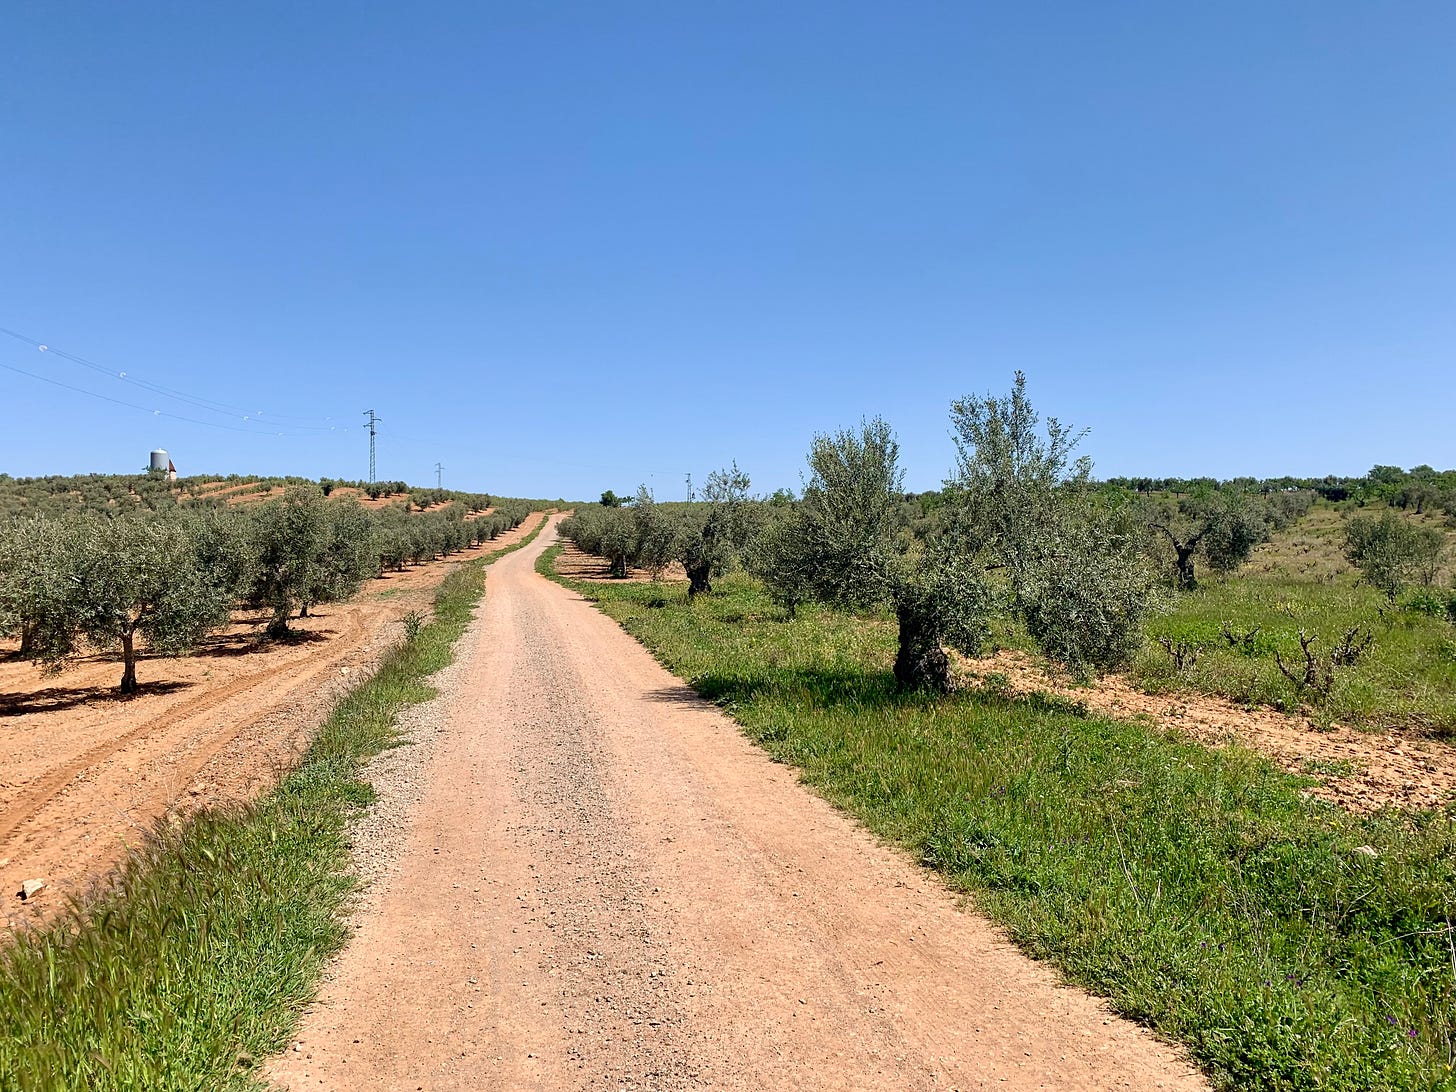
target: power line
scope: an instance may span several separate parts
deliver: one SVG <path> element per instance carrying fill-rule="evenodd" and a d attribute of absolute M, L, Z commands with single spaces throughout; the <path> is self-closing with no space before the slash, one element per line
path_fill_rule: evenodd
<path fill-rule="evenodd" d="M 336 431 L 336 426 L 328 424 L 310 424 L 298 422 L 317 422 L 321 418 L 279 414 L 268 415 L 261 411 L 249 411 L 237 406 L 191 394 L 132 375 L 124 371 L 117 371 L 81 356 L 49 345 L 11 329 L 0 327 L 0 332 L 47 354 L 54 355 L 113 379 L 187 404 L 204 411 L 245 421 L 265 417 L 282 422 L 294 422 L 285 426 L 295 430 L 321 432 Z"/>
<path fill-rule="evenodd" d="M 178 420 L 206 427 L 242 433 L 250 435 L 284 437 L 286 433 L 266 431 L 198 419 L 127 401 L 71 385 L 47 376 L 40 375 L 0 362 L 0 368 L 61 388 L 86 395 L 114 404 L 143 411 L 152 415 Z"/>
<path fill-rule="evenodd" d="M 437 461 L 435 467 L 437 474 L 437 489 L 442 489 L 442 474 L 443 468 L 441 463 Z"/>

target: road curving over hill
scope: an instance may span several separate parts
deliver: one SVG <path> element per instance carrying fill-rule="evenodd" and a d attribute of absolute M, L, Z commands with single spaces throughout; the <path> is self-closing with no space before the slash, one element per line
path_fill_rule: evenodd
<path fill-rule="evenodd" d="M 439 707 L 443 720 L 395 867 L 371 897 L 293 1047 L 269 1066 L 271 1079 L 293 1089 L 1207 1089 L 1188 1058 L 1024 956 L 929 875 L 826 804 L 744 739 L 730 720 L 695 696 L 625 633 L 578 596 L 534 573 L 534 560 L 555 539 L 555 522 L 534 543 L 491 567 L 486 602 L 465 638 Z"/>

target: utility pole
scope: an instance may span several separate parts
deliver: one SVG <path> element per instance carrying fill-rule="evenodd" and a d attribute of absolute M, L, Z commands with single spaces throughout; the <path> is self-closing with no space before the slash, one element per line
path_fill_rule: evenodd
<path fill-rule="evenodd" d="M 442 488 L 442 472 L 443 468 L 440 462 L 436 462 L 435 467 L 437 474 L 437 489 Z"/>
<path fill-rule="evenodd" d="M 693 498 L 692 476 L 690 472 L 686 474 L 686 481 L 687 499 L 690 503 Z"/>
<path fill-rule="evenodd" d="M 376 427 L 383 420 L 376 417 L 374 409 L 367 409 L 364 413 L 369 419 L 365 426 L 369 431 L 369 481 L 372 485 L 376 479 L 376 451 L 375 447 Z"/>

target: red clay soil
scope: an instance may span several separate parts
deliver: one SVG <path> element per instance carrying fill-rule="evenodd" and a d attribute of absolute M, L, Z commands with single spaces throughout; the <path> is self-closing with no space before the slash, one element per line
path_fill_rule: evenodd
<path fill-rule="evenodd" d="M 615 577 L 611 574 L 609 562 L 604 558 L 586 553 L 567 540 L 560 540 L 563 548 L 556 561 L 556 572 L 566 579 L 592 582 L 639 583 L 658 579 L 668 582 L 681 582 L 686 584 L 687 576 L 683 566 L 677 562 L 671 562 L 659 577 L 643 569 L 631 568 L 626 578 Z"/>
<path fill-rule="evenodd" d="M 869 1090 L 936 1089 L 1207 1090 L 1188 1058 L 1025 956 L 904 854 L 877 841 L 746 740 L 735 724 L 656 663 L 646 650 L 578 595 L 534 573 L 533 564 L 554 533 L 491 568 L 485 603 L 441 682 L 434 738 L 399 840 L 397 864 L 370 896 L 352 941 L 290 1049 L 269 1064 L 268 1076 L 294 1090 L 602 1089 Z"/>
<path fill-rule="evenodd" d="M 247 800 L 273 784 L 307 744 L 338 696 L 369 671 L 401 634 L 400 619 L 409 610 L 428 610 L 438 582 L 474 552 L 370 581 L 352 601 L 318 608 L 310 618 L 293 621 L 296 641 L 259 643 L 259 626 L 237 623 L 183 658 L 144 658 L 137 668 L 143 692 L 128 700 L 115 695 L 122 668 L 112 656 L 90 656 L 49 677 L 28 662 L 0 661 L 0 845 L 0 921 L 10 928 L 50 916 L 105 875 L 160 818 L 203 806 Z M 542 518 L 537 514 L 487 547 L 495 549 L 523 538 Z M 26 903 L 16 897 L 23 880 L 43 878 L 47 888 Z"/>
<path fill-rule="evenodd" d="M 971 674 L 1002 674 L 1017 692 L 1044 691 L 1084 702 L 1091 709 L 1114 717 L 1147 719 L 1161 727 L 1177 730 L 1215 748 L 1234 742 L 1267 755 L 1286 771 L 1318 778 L 1320 783 L 1307 790 L 1314 796 L 1358 813 L 1368 814 L 1386 807 L 1432 809 L 1456 799 L 1456 746 L 1428 738 L 1361 731 L 1346 727 L 1322 730 L 1306 720 L 1267 709 L 1247 709 L 1219 697 L 1197 693 L 1147 694 L 1120 676 L 1107 676 L 1085 687 L 1054 676 L 1035 659 L 1023 653 L 1003 651 L 992 657 L 964 662 Z"/>

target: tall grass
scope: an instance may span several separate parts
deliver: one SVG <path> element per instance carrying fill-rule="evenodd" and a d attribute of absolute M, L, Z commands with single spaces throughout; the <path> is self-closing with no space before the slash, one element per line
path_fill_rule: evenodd
<path fill-rule="evenodd" d="M 1456 735 L 1456 629 L 1443 611 L 1430 613 L 1386 601 L 1385 596 L 1346 577 L 1317 583 L 1257 572 L 1204 583 L 1199 589 L 1180 597 L 1173 611 L 1150 624 L 1150 639 L 1136 662 L 1132 677 L 1150 690 L 1187 687 L 1289 712 L 1306 711 L 1322 722 L 1336 721 L 1377 728 L 1393 727 Z M 1374 637 L 1371 648 L 1355 665 L 1337 670 L 1328 696 L 1300 689 L 1278 669 L 1276 649 L 1290 668 L 1303 664 L 1297 632 L 1319 635 L 1313 649 L 1325 653 L 1353 626 Z M 1154 639 L 1160 636 L 1203 646 L 1197 664 L 1181 673 Z M 1257 632 L 1247 643 L 1231 644 L 1220 632 L 1226 622 L 1237 637 Z M 1404 603 L 1421 601 L 1412 595 Z"/>
<path fill-rule="evenodd" d="M 891 624 L 812 607 L 785 621 L 755 582 L 732 576 L 692 604 L 679 586 L 573 583 L 703 695 L 725 707 L 774 758 L 798 767 L 806 781 L 874 830 L 908 848 L 1004 926 L 1020 946 L 1190 1050 L 1220 1088 L 1270 1090 L 1454 1090 L 1456 1082 L 1456 822 L 1448 815 L 1356 817 L 1304 797 L 1302 783 L 1246 749 L 1206 749 L 1177 734 L 1097 716 L 1065 700 L 987 690 L 961 692 L 947 699 L 896 695 L 890 673 L 895 638 Z"/>
<path fill-rule="evenodd" d="M 366 759 L 398 741 L 395 725 L 401 710 L 434 694 L 425 679 L 451 662 L 453 648 L 484 591 L 484 563 L 527 544 L 540 531 L 540 524 L 523 541 L 454 570 L 437 589 L 433 620 L 385 656 L 375 674 L 340 701 L 297 768 L 254 805 L 202 814 L 181 825 L 163 825 L 149 844 L 122 867 L 112 888 L 48 927 L 24 933 L 0 957 L 0 1090 L 185 1090 L 259 1087 L 253 1069 L 264 1056 L 283 1047 L 303 1005 L 311 999 L 324 963 L 347 939 L 342 917 L 356 881 L 348 874 L 347 822 L 374 794 L 357 776 Z"/>

